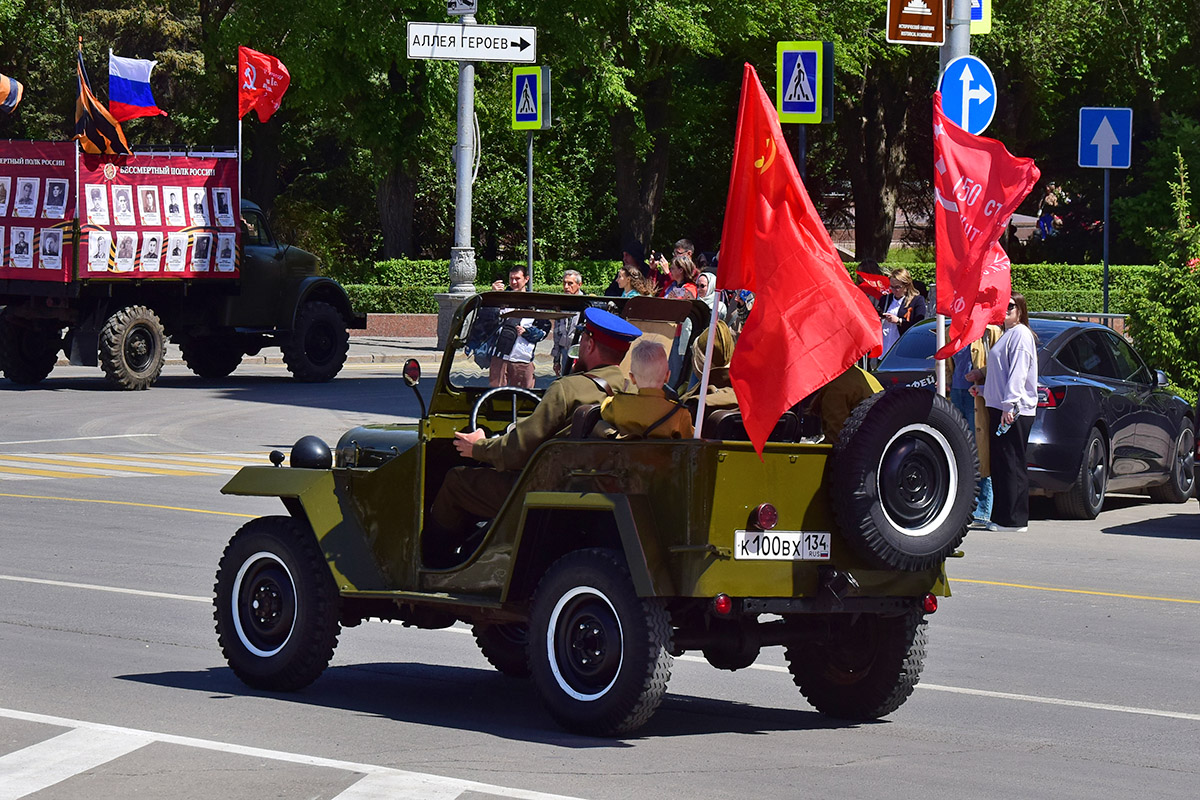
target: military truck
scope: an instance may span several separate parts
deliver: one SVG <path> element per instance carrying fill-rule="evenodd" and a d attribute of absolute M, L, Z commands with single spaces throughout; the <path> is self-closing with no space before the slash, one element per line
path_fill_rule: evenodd
<path fill-rule="evenodd" d="M 406 379 L 423 400 L 416 422 L 365 426 L 345 432 L 333 450 L 314 437 L 301 437 L 290 454 L 272 453 L 273 466 L 246 466 L 222 488 L 227 495 L 280 497 L 285 513 L 251 520 L 233 535 L 216 570 L 214 619 L 220 648 L 234 673 L 251 688 L 292 691 L 314 682 L 330 661 L 342 629 L 379 618 L 425 629 L 468 623 L 487 661 L 508 676 L 529 678 L 552 718 L 570 731 L 607 736 L 631 733 L 649 720 L 665 694 L 674 656 L 696 650 L 717 669 L 738 670 L 753 664 L 763 647 L 782 646 L 795 684 L 815 709 L 833 717 L 870 720 L 896 711 L 916 685 L 925 658 L 926 618 L 950 592 L 944 566 L 966 536 L 978 470 L 966 423 L 947 401 L 923 390 L 901 388 L 876 395 L 856 408 L 835 445 L 826 444 L 803 406 L 784 414 L 760 458 L 746 438 L 738 411 L 722 407 L 700 421 L 702 439 L 612 439 L 600 433 L 595 405 L 577 408 L 569 431 L 542 444 L 529 459 L 500 513 L 483 524 L 454 566 L 432 566 L 423 556 L 422 526 L 447 470 L 469 462 L 454 448 L 454 433 L 480 428 L 497 435 L 532 411 L 552 377 L 548 358 L 536 359 L 537 388 L 488 387 L 486 371 L 465 350 L 475 320 L 485 314 L 555 320 L 600 303 L 666 344 L 674 343 L 676 330 L 702 331 L 710 313 L 702 303 L 648 298 L 617 299 L 487 292 L 458 308 L 426 409 L 418 364 L 405 364 Z M 676 385 L 684 388 L 692 377 L 685 361 Z"/>
<path fill-rule="evenodd" d="M 348 328 L 365 328 L 365 316 L 355 313 L 342 286 L 320 274 L 316 256 L 275 241 L 261 207 L 237 197 L 236 154 L 95 156 L 78 154 L 73 143 L 0 142 L 0 189 L 16 186 L 33 199 L 25 208 L 0 199 L 0 371 L 15 384 L 36 385 L 50 374 L 63 350 L 74 365 L 100 366 L 108 380 L 119 389 L 146 389 L 158 379 L 164 360 L 167 337 L 179 345 L 188 368 L 203 378 L 222 378 L 233 372 L 244 357 L 267 347 L 281 347 L 287 368 L 298 381 L 329 381 L 342 369 L 348 349 Z M 32 254 L 14 244 L 29 239 Z"/>

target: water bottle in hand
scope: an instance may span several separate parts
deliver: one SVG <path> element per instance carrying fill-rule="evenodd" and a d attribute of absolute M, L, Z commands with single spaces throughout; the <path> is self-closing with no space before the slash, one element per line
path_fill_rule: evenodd
<path fill-rule="evenodd" d="M 1003 435 L 1011 428 L 1011 423 L 1004 422 L 1003 419 L 996 429 L 996 434 L 998 437 Z"/>

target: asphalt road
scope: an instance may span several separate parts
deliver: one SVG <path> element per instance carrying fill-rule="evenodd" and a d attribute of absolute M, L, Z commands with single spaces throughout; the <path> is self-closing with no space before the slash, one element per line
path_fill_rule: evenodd
<path fill-rule="evenodd" d="M 210 600 L 216 563 L 233 530 L 254 516 L 283 512 L 277 500 L 223 497 L 218 489 L 239 463 L 265 463 L 265 452 L 313 432 L 331 442 L 348 426 L 415 414 L 415 401 L 399 379 L 399 364 L 352 365 L 330 385 L 308 386 L 290 382 L 281 366 L 243 367 L 228 381 L 202 382 L 171 366 L 157 387 L 142 393 L 109 392 L 94 370 L 59 368 L 42 388 L 24 391 L 0 382 L 4 424 L 0 439 L 0 798 L 170 797 L 175 798 L 461 798 L 565 796 L 583 798 L 1104 798 L 1195 798 L 1200 777 L 1200 677 L 1194 667 L 1200 628 L 1200 511 L 1195 500 L 1180 506 L 1157 505 L 1140 498 L 1113 497 L 1098 520 L 1088 523 L 1050 519 L 1050 507 L 1037 503 L 1028 534 L 971 533 L 950 570 L 954 594 L 929 621 L 929 654 L 921 684 L 903 708 L 881 723 L 848 724 L 816 715 L 792 686 L 779 649 L 769 650 L 748 670 L 721 673 L 691 655 L 676 660 L 668 697 L 655 719 L 634 738 L 602 741 L 563 733 L 543 713 L 528 683 L 502 677 L 488 666 L 465 628 L 425 632 L 376 622 L 344 630 L 332 666 L 311 688 L 286 696 L 249 690 L 230 674 L 216 645 Z"/>

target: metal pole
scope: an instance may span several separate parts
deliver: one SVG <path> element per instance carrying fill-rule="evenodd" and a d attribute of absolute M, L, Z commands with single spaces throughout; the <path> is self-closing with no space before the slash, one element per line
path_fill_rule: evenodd
<path fill-rule="evenodd" d="M 533 253 L 533 185 L 534 163 L 534 150 L 533 145 L 534 135 L 531 129 L 527 134 L 527 212 L 526 216 L 527 230 L 527 270 L 529 278 L 529 284 L 531 291 L 534 282 L 533 265 L 534 258 Z"/>
<path fill-rule="evenodd" d="M 806 125 L 802 123 L 798 125 L 797 150 L 797 154 L 796 163 L 799 175 L 802 181 L 806 181 L 807 177 L 806 161 L 807 153 L 807 136 Z"/>
<path fill-rule="evenodd" d="M 1103 313 L 1109 313 L 1109 213 L 1110 191 L 1110 168 L 1104 168 L 1104 205 L 1103 228 Z"/>
<path fill-rule="evenodd" d="M 951 7 L 950 17 L 947 21 L 948 31 L 945 44 L 941 47 L 939 75 L 953 59 L 970 54 L 970 26 L 971 0 L 946 0 Z M 943 396 L 947 395 L 945 360 L 935 360 L 936 392 Z M 938 313 L 936 317 L 936 345 L 939 350 L 946 344 L 947 340 L 945 315 Z"/>
<path fill-rule="evenodd" d="M 449 274 L 450 282 L 450 293 L 468 294 L 474 292 L 474 283 L 476 272 L 474 249 L 471 243 L 472 185 L 474 145 L 473 125 L 474 111 L 474 82 L 475 66 L 473 62 L 459 61 L 458 83 L 457 134 L 455 149 L 456 185 L 456 201 L 454 235 Z M 463 26 L 476 24 L 474 15 L 461 16 Z"/>

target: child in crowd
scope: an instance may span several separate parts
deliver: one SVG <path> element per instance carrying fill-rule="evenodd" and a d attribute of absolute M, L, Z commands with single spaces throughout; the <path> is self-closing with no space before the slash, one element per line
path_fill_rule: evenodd
<path fill-rule="evenodd" d="M 690 415 L 685 407 L 667 398 L 663 387 L 668 377 L 668 358 L 664 346 L 656 341 L 642 340 L 633 347 L 630 359 L 630 378 L 638 388 L 637 394 L 619 393 L 605 399 L 601 407 L 601 418 L 615 427 L 620 435 L 650 438 L 689 438 L 693 436 L 693 426 Z"/>

